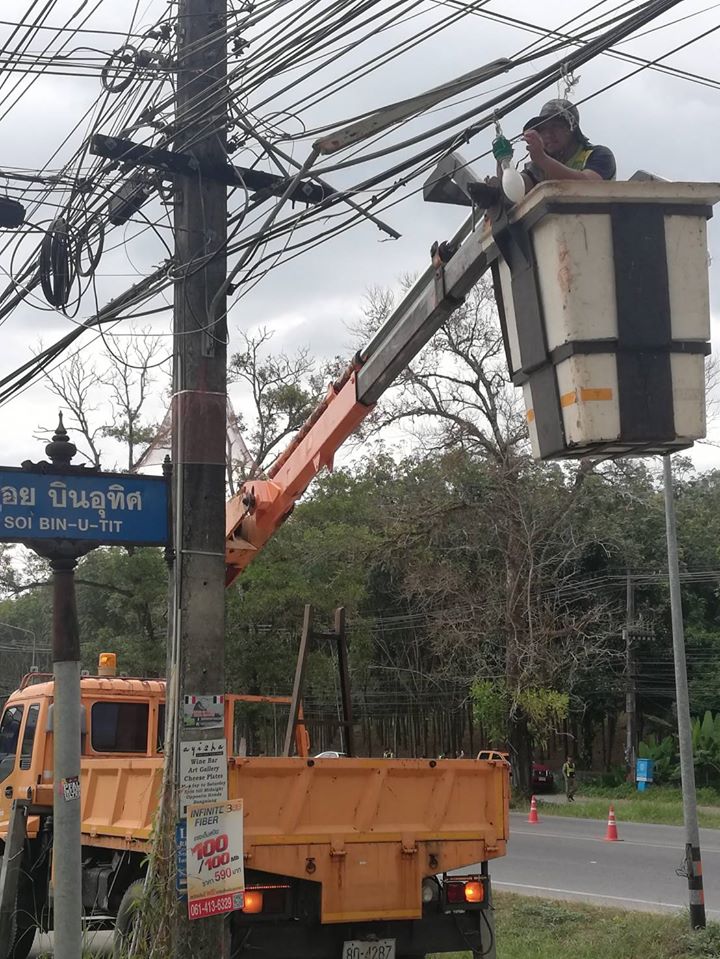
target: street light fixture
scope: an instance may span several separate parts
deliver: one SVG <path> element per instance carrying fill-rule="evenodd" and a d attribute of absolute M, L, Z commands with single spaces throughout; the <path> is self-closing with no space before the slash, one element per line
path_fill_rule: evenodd
<path fill-rule="evenodd" d="M 322 155 L 331 154 L 429 109 L 441 102 L 486 80 L 506 72 L 514 65 L 508 58 L 499 58 L 455 79 L 416 96 L 384 106 L 379 110 L 315 141 L 312 148 Z"/>

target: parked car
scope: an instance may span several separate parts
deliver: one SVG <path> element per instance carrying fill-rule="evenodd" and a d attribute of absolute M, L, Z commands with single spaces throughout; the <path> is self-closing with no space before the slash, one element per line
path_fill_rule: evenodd
<path fill-rule="evenodd" d="M 551 769 L 547 765 L 539 763 L 533 762 L 531 773 L 531 785 L 533 789 L 538 792 L 549 792 L 554 790 L 554 775 Z"/>
<path fill-rule="evenodd" d="M 336 759 L 345 757 L 346 753 L 338 751 L 332 750 L 329 750 L 318 753 L 314 758 L 317 759 Z"/>
<path fill-rule="evenodd" d="M 551 769 L 545 764 L 533 762 L 531 772 L 531 788 L 537 792 L 550 792 L 554 790 L 554 775 Z M 517 784 L 515 779 L 514 770 L 510 761 L 509 753 L 504 751 L 491 749 L 484 749 L 479 752 L 476 758 L 480 760 L 502 760 L 508 763 L 511 767 L 511 775 L 513 783 Z"/>
<path fill-rule="evenodd" d="M 491 749 L 484 749 L 479 752 L 476 758 L 478 760 L 501 760 L 510 763 L 509 754 L 508 752 Z"/>

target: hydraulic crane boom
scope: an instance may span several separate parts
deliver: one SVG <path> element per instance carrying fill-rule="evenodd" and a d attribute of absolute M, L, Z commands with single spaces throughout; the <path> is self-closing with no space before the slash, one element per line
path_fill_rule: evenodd
<path fill-rule="evenodd" d="M 311 481 L 323 467 L 332 468 L 335 453 L 371 411 L 378 399 L 462 301 L 490 264 L 493 237 L 481 221 L 473 231 L 469 219 L 447 246 L 453 251 L 466 236 L 468 238 L 447 263 L 437 261 L 418 280 L 365 349 L 358 353 L 341 378 L 329 387 L 327 394 L 268 472 L 268 478 L 248 481 L 236 495 L 228 501 L 226 511 L 226 581 L 229 586 L 287 518 Z"/>

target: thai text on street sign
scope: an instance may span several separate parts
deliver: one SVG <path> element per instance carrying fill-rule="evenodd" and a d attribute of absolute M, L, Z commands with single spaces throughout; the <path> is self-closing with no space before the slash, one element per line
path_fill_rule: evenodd
<path fill-rule="evenodd" d="M 101 473 L 85 475 L 57 473 L 38 473 L 0 466 L 0 542 L 25 542 L 29 540 L 56 539 L 90 542 L 99 545 L 165 545 L 169 538 L 168 484 L 165 478 L 125 474 Z"/>
<path fill-rule="evenodd" d="M 223 802 L 191 804 L 187 809 L 187 878 L 188 914 L 190 919 L 198 919 L 225 913 L 242 908 L 244 901 L 243 805 L 242 798 Z"/>
<path fill-rule="evenodd" d="M 185 695 L 183 702 L 183 722 L 185 727 L 202 728 L 224 727 L 224 695 Z"/>
<path fill-rule="evenodd" d="M 224 738 L 190 741 L 182 741 L 180 745 L 180 763 L 179 814 L 181 818 L 185 816 L 188 804 L 227 800 L 227 770 L 226 743 Z"/>

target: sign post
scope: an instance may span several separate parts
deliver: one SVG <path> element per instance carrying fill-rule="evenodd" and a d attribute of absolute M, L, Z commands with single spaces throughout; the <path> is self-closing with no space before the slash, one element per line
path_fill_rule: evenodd
<path fill-rule="evenodd" d="M 79 626 L 76 606 L 74 574 L 78 559 L 99 545 L 167 545 L 169 526 L 169 503 L 167 479 L 102 473 L 98 469 L 70 464 L 77 449 L 70 441 L 60 416 L 58 427 L 46 450 L 49 462 L 24 462 L 21 469 L 0 466 L 0 542 L 21 542 L 49 561 L 53 575 L 53 618 L 52 641 L 54 684 L 53 725 L 54 796 L 53 800 L 54 950 L 55 959 L 75 959 L 82 954 L 81 793 L 81 748 L 82 718 Z"/>

